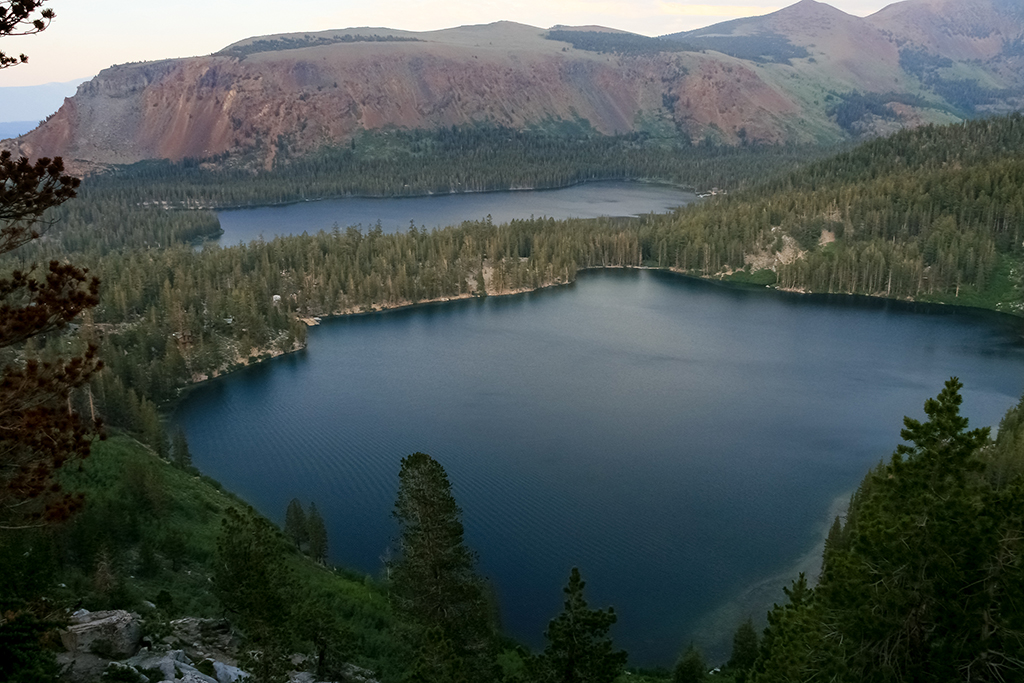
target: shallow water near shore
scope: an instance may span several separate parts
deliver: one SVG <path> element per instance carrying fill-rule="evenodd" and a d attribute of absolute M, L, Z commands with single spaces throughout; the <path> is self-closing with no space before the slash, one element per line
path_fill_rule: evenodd
<path fill-rule="evenodd" d="M 903 414 L 923 418 L 922 405 L 954 374 L 965 383 L 963 410 L 974 426 L 996 424 L 1024 389 L 1023 321 L 989 312 L 841 296 L 804 296 L 761 289 L 736 289 L 658 271 L 611 270 L 582 273 L 576 284 L 522 295 L 469 300 L 335 319 L 310 330 L 308 349 L 199 386 L 179 407 L 174 420 L 185 428 L 196 465 L 279 522 L 291 497 L 315 501 L 328 523 L 332 560 L 377 575 L 397 530 L 391 517 L 400 458 L 414 451 L 428 452 L 445 466 L 464 514 L 466 538 L 499 596 L 503 626 L 511 635 L 539 648 L 547 621 L 559 612 L 569 569 L 580 566 L 591 605 L 616 607 L 615 642 L 630 652 L 632 665 L 669 665 L 691 639 L 706 648 L 711 662 L 726 659 L 733 629 L 749 615 L 758 620 L 791 577 L 781 580 L 816 548 L 836 502 L 898 444 Z M 762 584 L 779 578 L 775 597 Z"/>

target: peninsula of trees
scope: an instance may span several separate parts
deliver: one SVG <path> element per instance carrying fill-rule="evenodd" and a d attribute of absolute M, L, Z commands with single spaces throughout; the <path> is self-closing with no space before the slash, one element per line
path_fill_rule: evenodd
<path fill-rule="evenodd" d="M 331 192 L 359 191 L 360 156 L 344 153 L 314 169 L 283 169 L 247 184 L 239 177 L 186 166 L 146 165 L 87 180 L 44 238 L 22 248 L 12 268 L 66 254 L 104 279 L 100 304 L 82 320 L 83 338 L 98 345 L 109 369 L 93 382 L 93 403 L 110 423 L 152 435 L 153 446 L 165 450 L 155 407 L 176 398 L 183 387 L 242 365 L 303 346 L 306 319 L 471 296 L 503 294 L 572 282 L 580 270 L 607 267 L 667 268 L 686 275 L 811 292 L 846 293 L 982 306 L 1016 315 L 1022 304 L 1019 277 L 1024 224 L 1024 118 L 1013 116 L 903 132 L 792 170 L 809 151 L 697 148 L 649 154 L 658 165 L 651 172 L 696 185 L 695 173 L 711 172 L 737 190 L 667 214 L 634 219 L 524 220 L 496 226 L 485 220 L 429 231 L 414 228 L 399 234 L 350 227 L 223 248 L 194 249 L 192 240 L 217 230 L 216 214 L 204 209 L 170 209 L 192 201 L 201 206 L 258 202 L 261 188 L 282 180 L 282 200 L 307 177 L 330 183 Z M 423 188 L 456 190 L 462 162 L 478 158 L 481 169 L 494 162 L 489 188 L 529 181 L 549 149 L 540 137 L 520 136 L 509 144 L 496 133 L 454 132 L 446 142 L 409 136 L 388 149 L 421 163 Z M 590 178 L 643 172 L 628 159 L 642 160 L 652 142 L 581 139 L 579 164 L 593 163 Z M 379 191 L 398 191 L 417 167 L 403 164 L 404 172 L 379 166 Z M 55 350 L 63 341 L 51 336 L 48 342 Z M 760 185 L 742 178 L 767 177 Z"/>

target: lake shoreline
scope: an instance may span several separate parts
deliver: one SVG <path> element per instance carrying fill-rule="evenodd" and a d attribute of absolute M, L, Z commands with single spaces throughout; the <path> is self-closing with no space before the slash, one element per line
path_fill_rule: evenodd
<path fill-rule="evenodd" d="M 982 306 L 975 306 L 939 301 L 921 301 L 910 298 L 896 298 L 866 294 L 838 292 L 821 292 L 739 282 L 731 282 L 726 275 L 702 276 L 671 267 L 643 266 L 599 266 L 577 270 L 577 274 L 607 270 L 629 270 L 666 272 L 681 277 L 740 290 L 755 290 L 768 289 L 785 294 L 805 297 L 834 296 L 901 303 L 990 312 L 1020 320 L 1024 315 Z M 535 288 L 524 288 L 481 295 L 470 293 L 447 297 L 441 297 L 414 302 L 406 300 L 392 304 L 388 303 L 374 304 L 367 310 L 350 309 L 318 315 L 295 316 L 308 327 L 318 326 L 320 322 L 310 325 L 307 321 L 318 318 L 322 321 L 345 317 L 356 317 L 409 310 L 419 307 L 490 297 L 516 296 L 576 284 L 577 278 L 567 282 L 558 281 L 544 284 Z M 247 358 L 238 360 L 216 374 L 190 383 L 182 389 L 179 400 L 189 393 L 191 389 L 244 368 L 261 364 L 273 359 L 291 355 L 305 350 L 307 346 L 305 342 L 287 351 L 281 351 L 275 348 L 259 348 Z M 178 401 L 174 401 L 168 408 L 173 409 Z"/>
<path fill-rule="evenodd" d="M 452 190 L 448 192 L 429 192 L 409 194 L 346 194 L 254 204 L 222 205 L 205 205 L 166 207 L 170 209 L 181 210 L 235 211 L 249 209 L 282 207 L 327 201 L 351 199 L 409 199 L 463 195 L 479 195 L 518 192 L 542 192 L 562 190 L 600 182 L 620 182 L 669 187 L 697 194 L 697 187 L 654 178 L 609 177 L 586 179 L 563 185 L 539 186 L 524 186 L 478 190 Z"/>
<path fill-rule="evenodd" d="M 705 653 L 715 654 L 722 662 L 728 657 L 737 625 L 750 618 L 759 632 L 767 626 L 767 615 L 774 605 L 787 603 L 784 590 L 802 574 L 806 577 L 810 586 L 816 586 L 821 574 L 824 549 L 831 527 L 837 516 L 845 523 L 853 490 L 835 496 L 829 507 L 827 515 L 823 520 L 815 544 L 781 570 L 772 573 L 742 588 L 733 598 L 707 613 L 697 624 L 693 636 Z"/>

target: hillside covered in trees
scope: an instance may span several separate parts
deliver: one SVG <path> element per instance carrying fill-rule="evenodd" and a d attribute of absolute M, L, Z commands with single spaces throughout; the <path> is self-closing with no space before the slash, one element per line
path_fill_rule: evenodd
<path fill-rule="evenodd" d="M 1020 256 L 1024 234 L 1024 165 L 1018 153 L 1024 143 L 1024 118 L 1016 116 L 907 131 L 790 171 L 805 156 L 796 151 L 692 149 L 667 153 L 647 172 L 697 184 L 695 174 L 708 171 L 740 189 L 667 214 L 634 219 L 524 220 L 501 226 L 478 220 L 434 231 L 412 229 L 399 235 L 351 228 L 221 248 L 193 249 L 192 240 L 217 230 L 216 215 L 206 210 L 165 209 L 189 198 L 200 206 L 259 202 L 259 189 L 274 183 L 179 166 L 137 167 L 89 180 L 43 239 L 20 250 L 22 263 L 67 253 L 102 276 L 101 304 L 82 321 L 83 338 L 98 342 L 108 367 L 92 393 L 110 422 L 140 430 L 156 413 L 139 407 L 174 400 L 184 386 L 255 360 L 303 346 L 306 319 L 462 297 L 503 294 L 571 282 L 581 269 L 609 267 L 661 267 L 688 275 L 802 291 L 860 294 L 981 306 L 1015 314 L 1021 307 Z M 525 138 L 508 150 L 497 137 L 463 131 L 446 143 L 432 140 L 419 146 L 447 150 L 434 168 L 431 154 L 416 151 L 415 135 L 393 148 L 392 141 L 378 143 L 398 155 L 420 155 L 426 186 L 455 188 L 461 159 L 504 161 L 486 183 L 495 188 L 525 182 L 547 155 L 537 138 Z M 593 163 L 593 178 L 645 173 L 630 161 L 634 143 L 624 139 L 611 149 L 581 144 L 580 164 Z M 320 169 L 283 169 L 267 175 L 300 185 L 303 177 L 327 178 L 331 192 L 343 192 L 364 165 L 344 154 Z M 404 173 L 381 169 L 380 189 L 400 192 L 412 167 Z M 757 186 L 741 179 L 764 175 L 771 179 Z M 275 200 L 291 196 L 285 182 Z"/>

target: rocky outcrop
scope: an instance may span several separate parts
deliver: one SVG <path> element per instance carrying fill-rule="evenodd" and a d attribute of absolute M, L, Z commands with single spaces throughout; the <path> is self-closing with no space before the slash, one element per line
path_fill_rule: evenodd
<path fill-rule="evenodd" d="M 235 657 L 241 642 L 239 637 L 231 628 L 229 623 L 222 619 L 203 619 L 191 617 L 170 621 L 171 634 L 162 639 L 160 644 L 167 647 L 183 649 L 191 658 L 198 660 L 209 658 L 232 664 L 236 663 Z"/>
<path fill-rule="evenodd" d="M 235 683 L 247 676 L 246 672 L 236 667 L 214 660 L 207 659 L 197 663 L 192 660 L 181 650 L 158 653 L 145 652 L 118 664 L 130 668 L 139 673 L 148 672 L 152 673 L 159 672 L 163 681 L 187 683 Z M 151 683 L 156 683 L 150 674 Z"/>
<path fill-rule="evenodd" d="M 120 610 L 90 612 L 86 610 L 80 610 L 72 615 L 68 628 L 60 631 L 61 640 L 67 651 L 78 654 L 93 654 L 115 659 L 132 656 L 139 650 L 142 637 L 142 627 L 139 615 Z"/>
<path fill-rule="evenodd" d="M 130 678 L 151 683 L 238 683 L 247 680 L 248 674 L 236 665 L 242 642 L 226 620 L 188 617 L 168 622 L 170 634 L 162 638 L 143 637 L 140 616 L 122 610 L 99 612 L 80 611 L 71 616 L 69 627 L 60 634 L 67 650 L 56 657 L 67 683 L 96 683 L 102 680 L 126 680 Z M 323 680 L 305 670 L 313 667 L 313 662 L 307 655 L 297 654 L 290 658 L 294 669 L 289 676 L 289 683 L 339 683 Z M 341 679 L 347 683 L 378 683 L 373 672 L 347 663 L 341 670 Z"/>

